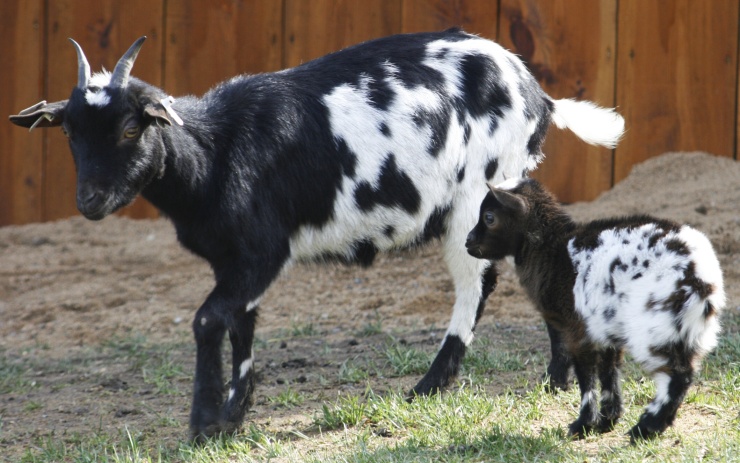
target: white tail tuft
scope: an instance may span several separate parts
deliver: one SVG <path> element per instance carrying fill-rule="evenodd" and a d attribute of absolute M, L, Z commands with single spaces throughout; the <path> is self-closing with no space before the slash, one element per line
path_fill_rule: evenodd
<path fill-rule="evenodd" d="M 613 109 L 603 108 L 589 101 L 578 101 L 570 99 L 554 100 L 554 111 L 552 115 L 552 121 L 559 128 L 563 129 L 567 128 L 584 141 L 590 144 L 614 148 L 621 138 L 624 132 L 624 119 Z"/>

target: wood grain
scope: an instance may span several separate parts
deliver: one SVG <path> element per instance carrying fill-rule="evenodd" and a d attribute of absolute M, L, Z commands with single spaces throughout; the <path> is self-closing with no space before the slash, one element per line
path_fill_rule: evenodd
<path fill-rule="evenodd" d="M 102 66 L 111 71 L 120 57 L 137 38 L 143 35 L 149 36 L 136 61 L 132 74 L 155 85 L 160 85 L 162 78 L 162 46 L 161 33 L 163 12 L 162 3 L 143 0 L 120 2 L 108 0 L 92 2 L 79 2 L 68 0 L 56 0 L 48 3 L 48 85 L 45 93 L 48 101 L 66 100 L 77 81 L 76 53 L 67 38 L 72 37 L 81 45 L 94 72 L 100 71 Z M 67 142 L 58 129 L 46 130 L 47 155 L 45 160 L 44 221 L 77 215 L 75 196 L 76 183 L 74 166 Z M 137 217 L 152 217 L 158 215 L 155 209 L 139 197 L 136 203 L 123 210 L 122 214 Z"/>
<path fill-rule="evenodd" d="M 461 27 L 466 31 L 494 40 L 498 34 L 498 16 L 499 0 L 403 0 L 403 22 L 402 27 L 404 32 L 440 31 L 453 27 Z"/>
<path fill-rule="evenodd" d="M 271 0 L 186 0 L 168 3 L 166 21 L 167 25 L 165 84 L 167 91 L 175 95 L 190 94 L 200 95 L 217 83 L 242 73 L 254 73 L 279 70 L 282 65 L 282 2 Z"/>
<path fill-rule="evenodd" d="M 634 164 L 667 151 L 702 150 L 735 158 L 740 140 L 740 82 L 737 75 L 740 4 L 737 0 L 546 0 L 282 0 L 138 0 L 123 2 L 112 0 L 8 0 L 0 3 L 0 39 L 7 45 L 0 74 L 0 108 L 10 115 L 40 100 L 66 100 L 76 80 L 75 52 L 66 38 L 72 37 L 82 44 L 94 70 L 110 69 L 137 36 L 149 35 L 132 73 L 176 95 L 202 93 L 214 84 L 239 73 L 270 71 L 294 65 L 365 40 L 397 33 L 444 29 L 455 25 L 498 41 L 524 57 L 547 92 L 555 98 L 573 97 L 593 100 L 604 106 L 616 105 L 627 121 L 626 137 L 615 151 L 589 147 L 568 132 L 551 129 L 544 149 L 548 157 L 536 174 L 565 201 L 589 200 L 628 174 Z M 28 133 L 6 122 L 0 129 L 0 225 L 54 219 L 75 215 L 75 173 L 67 142 L 57 129 Z M 156 216 L 156 210 L 141 200 L 122 213 L 138 217 Z"/>
<path fill-rule="evenodd" d="M 617 100 L 629 122 L 627 136 L 617 149 L 615 161 L 615 179 L 619 180 L 627 176 L 634 164 L 669 151 L 703 150 L 717 155 L 733 157 L 735 153 L 736 129 L 738 30 L 739 3 L 735 0 L 714 0 L 710 2 L 698 2 L 690 0 L 656 1 L 622 0 L 620 4 L 619 19 L 619 49 L 617 83 Z"/>
<path fill-rule="evenodd" d="M 536 2 L 532 0 L 502 0 L 499 42 L 521 56 L 547 93 L 555 99 L 564 98 L 586 99 L 608 107 L 614 106 L 616 28 L 617 0 L 554 0 L 546 2 Z M 568 131 L 561 131 L 551 125 L 544 149 L 546 159 L 534 175 L 554 191 L 561 201 L 591 200 L 612 186 L 612 150 L 588 145 Z"/>
<path fill-rule="evenodd" d="M 43 0 L 7 1 L 0 3 L 0 43 L 4 44 L 0 74 L 0 113 L 5 115 L 16 114 L 21 110 L 43 99 L 43 42 L 44 38 L 43 21 Z M 12 125 L 6 120 L 0 126 L 0 204 L 0 225 L 27 223 L 42 220 L 42 184 L 43 136 L 40 130 L 30 133 L 25 129 Z"/>
<path fill-rule="evenodd" d="M 365 0 L 358 2 L 351 0 L 286 0 L 285 23 L 285 45 L 284 66 L 290 67 L 360 42 L 401 32 L 401 20 L 402 2 L 395 0 Z"/>

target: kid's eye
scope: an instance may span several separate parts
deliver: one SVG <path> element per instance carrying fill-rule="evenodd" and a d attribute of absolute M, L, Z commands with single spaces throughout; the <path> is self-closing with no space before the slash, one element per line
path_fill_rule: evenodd
<path fill-rule="evenodd" d="M 484 213 L 484 221 L 487 226 L 491 226 L 495 221 L 494 215 L 493 213 L 489 211 Z"/>

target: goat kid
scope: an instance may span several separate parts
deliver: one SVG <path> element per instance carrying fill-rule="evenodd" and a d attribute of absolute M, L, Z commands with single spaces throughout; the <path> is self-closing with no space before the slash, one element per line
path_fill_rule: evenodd
<path fill-rule="evenodd" d="M 467 238 L 466 247 L 473 257 L 496 260 L 512 256 L 522 285 L 546 321 L 559 332 L 572 358 L 582 398 L 579 418 L 568 427 L 571 435 L 581 437 L 590 430 L 610 431 L 623 412 L 619 380 L 619 370 L 625 348 L 652 375 L 657 387 L 656 395 L 630 433 L 632 440 L 655 436 L 671 425 L 703 357 L 716 346 L 719 329 L 718 315 L 725 302 L 721 269 L 710 242 L 702 233 L 688 226 L 646 216 L 637 216 L 575 224 L 554 199 L 536 180 L 509 180 L 491 189 L 480 206 L 480 220 Z M 599 412 L 595 391 L 597 370 L 601 386 L 601 403 Z"/>
<path fill-rule="evenodd" d="M 254 378 L 252 347 L 258 305 L 263 294 L 285 265 L 297 260 L 338 260 L 369 265 L 379 251 L 404 248 L 439 237 L 457 291 L 451 321 L 440 349 L 429 370 L 409 395 L 428 394 L 444 388 L 455 377 L 487 298 L 496 285 L 497 272 L 489 263 L 468 257 L 463 244 L 486 190 L 485 182 L 521 177 L 543 158 L 541 148 L 549 123 L 571 130 L 588 143 L 614 147 L 622 134 L 624 122 L 618 114 L 590 103 L 550 99 L 517 58 L 493 42 L 456 30 L 444 32 L 402 35 L 373 40 L 279 72 L 236 77 L 214 87 L 201 98 L 168 96 L 164 91 L 129 75 L 144 38 L 136 40 L 111 73 L 92 74 L 82 49 L 73 41 L 78 57 L 78 82 L 68 100 L 36 105 L 10 118 L 13 123 L 29 128 L 61 126 L 69 141 L 77 173 L 77 207 L 86 218 L 99 220 L 142 195 L 172 220 L 181 244 L 211 264 L 217 284 L 195 315 L 193 325 L 197 354 L 190 428 L 196 440 L 239 427 L 252 401 Z M 561 384 L 566 384 L 569 361 L 557 337 L 553 337 L 554 358 L 548 370 Z M 220 358 L 222 339 L 227 331 L 232 346 L 232 371 L 229 392 L 225 393 Z"/>

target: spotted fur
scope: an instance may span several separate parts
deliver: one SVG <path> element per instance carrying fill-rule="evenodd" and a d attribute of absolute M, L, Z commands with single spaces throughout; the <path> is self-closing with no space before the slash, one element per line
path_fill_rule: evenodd
<path fill-rule="evenodd" d="M 577 225 L 564 212 L 553 197 L 534 180 L 514 179 L 492 188 L 481 205 L 479 222 L 470 233 L 466 244 L 470 255 L 484 259 L 497 259 L 513 255 L 520 280 L 542 315 L 561 333 L 573 359 L 582 397 L 579 419 L 570 425 L 571 434 L 581 436 L 590 429 L 609 430 L 623 413 L 617 373 L 624 349 L 652 375 L 656 384 L 656 396 L 630 433 L 633 439 L 649 437 L 660 433 L 671 425 L 702 358 L 716 346 L 719 329 L 718 315 L 725 303 L 722 274 L 717 258 L 707 237 L 689 226 L 645 216 L 601 220 Z M 595 381 L 597 370 L 602 387 L 600 413 L 596 404 Z"/>
<path fill-rule="evenodd" d="M 551 121 L 592 143 L 614 147 L 623 130 L 623 119 L 615 112 L 584 102 L 550 99 L 516 57 L 493 42 L 454 29 L 446 32 L 401 35 L 370 41 L 276 73 L 237 76 L 218 85 L 201 97 L 170 98 L 164 91 L 127 75 L 142 41 L 137 41 L 107 80 L 104 73 L 87 79 L 88 67 L 78 47 L 79 80 L 68 101 L 37 105 L 10 119 L 25 127 L 62 125 L 67 133 L 77 169 L 77 206 L 86 217 L 97 221 L 142 195 L 173 221 L 180 243 L 212 264 L 217 285 L 198 311 L 193 326 L 197 348 L 191 427 L 193 437 L 200 438 L 239 427 L 251 402 L 253 384 L 252 345 L 258 300 L 283 268 L 297 260 L 334 260 L 370 265 L 378 252 L 414 246 L 439 237 L 457 291 L 451 321 L 437 358 L 410 395 L 431 393 L 445 387 L 456 375 L 487 296 L 496 285 L 495 268 L 464 253 L 465 236 L 486 191 L 485 182 L 519 177 L 534 169 L 542 157 L 541 147 Z M 233 349 L 231 388 L 225 401 L 219 347 L 227 332 Z M 135 138 L 124 137 L 132 123 L 140 129 Z M 567 360 L 559 357 L 555 369 L 567 372 Z M 585 125 L 587 119 L 604 123 Z"/>

